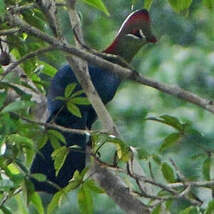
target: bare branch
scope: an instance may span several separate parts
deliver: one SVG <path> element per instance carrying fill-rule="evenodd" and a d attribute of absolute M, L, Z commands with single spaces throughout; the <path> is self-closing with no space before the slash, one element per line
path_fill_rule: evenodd
<path fill-rule="evenodd" d="M 149 208 L 145 205 L 139 200 L 137 200 L 135 196 L 131 195 L 128 189 L 125 185 L 123 185 L 121 180 L 116 176 L 110 172 L 110 171 L 103 167 L 98 164 L 95 164 L 93 170 L 96 172 L 94 176 L 98 182 L 101 187 L 105 187 L 105 190 L 108 195 L 110 195 L 113 200 L 129 214 L 149 214 L 150 212 Z"/>

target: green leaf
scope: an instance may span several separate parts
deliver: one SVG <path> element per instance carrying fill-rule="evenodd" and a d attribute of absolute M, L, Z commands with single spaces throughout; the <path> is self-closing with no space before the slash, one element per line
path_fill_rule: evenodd
<path fill-rule="evenodd" d="M 103 12 L 108 16 L 110 15 L 105 5 L 102 0 L 82 0 L 82 1 L 91 6 L 96 8 L 97 9 L 101 10 Z"/>
<path fill-rule="evenodd" d="M 179 134 L 181 133 L 173 133 L 169 135 L 165 138 L 163 143 L 160 148 L 160 152 L 162 152 L 168 149 L 174 145 L 175 145 L 175 143 L 179 140 L 181 135 Z"/>
<path fill-rule="evenodd" d="M 35 179 L 40 182 L 43 182 L 47 180 L 46 175 L 39 173 L 33 173 L 35 174 L 31 174 L 31 177 Z"/>
<path fill-rule="evenodd" d="M 18 134 L 13 134 L 9 136 L 8 139 L 8 140 L 12 142 L 17 142 L 15 143 L 19 144 L 28 149 L 32 149 L 34 144 L 32 140 L 30 138 L 23 136 L 22 136 Z"/>
<path fill-rule="evenodd" d="M 99 194 L 102 193 L 104 193 L 104 190 L 98 186 L 96 184 L 94 181 L 95 180 L 87 180 L 85 183 L 86 186 L 92 191 Z"/>
<path fill-rule="evenodd" d="M 145 149 L 141 148 L 137 150 L 138 158 L 141 159 L 148 159 L 148 158 L 150 155 Z"/>
<path fill-rule="evenodd" d="M 184 123 L 183 125 L 177 118 L 170 115 L 164 114 L 166 115 L 162 115 L 159 117 L 165 120 L 163 121 L 167 122 L 165 123 L 171 126 L 180 131 L 183 131 L 184 127 Z"/>
<path fill-rule="evenodd" d="M 153 209 L 151 214 L 161 214 L 161 204 L 160 204 Z"/>
<path fill-rule="evenodd" d="M 81 172 L 80 174 L 78 170 L 77 169 L 74 173 L 72 178 L 69 182 L 69 183 L 63 190 L 63 191 L 68 192 L 74 189 L 75 189 L 80 186 L 83 182 L 84 177 L 86 173 L 88 170 L 87 166 L 86 168 L 84 168 Z"/>
<path fill-rule="evenodd" d="M 85 93 L 84 92 L 83 90 L 79 90 L 75 92 L 71 95 L 71 98 L 78 96 Z"/>
<path fill-rule="evenodd" d="M 126 142 L 124 142 L 118 138 L 114 137 L 108 136 L 107 141 L 112 143 L 116 145 L 117 147 L 117 152 L 118 158 L 122 161 L 126 162 L 130 160 L 131 154 L 129 150 L 129 147 L 124 143 Z"/>
<path fill-rule="evenodd" d="M 57 176 L 60 170 L 64 163 L 69 152 L 69 148 L 68 148 L 65 146 L 61 147 L 60 147 L 53 152 L 52 155 L 51 155 L 54 161 L 54 167 L 56 171 L 56 176 Z"/>
<path fill-rule="evenodd" d="M 183 132 L 184 129 L 186 124 L 181 123 L 177 118 L 169 115 L 161 115 L 160 118 L 156 117 L 147 117 L 146 120 L 151 120 L 165 124 L 170 126 L 176 129 L 181 132 Z"/>
<path fill-rule="evenodd" d="M 210 180 L 210 174 L 211 162 L 211 158 L 209 157 L 204 161 L 203 166 L 203 175 L 206 180 Z"/>
<path fill-rule="evenodd" d="M 212 0 L 203 0 L 203 3 L 207 8 L 212 9 L 214 8 L 214 1 Z"/>
<path fill-rule="evenodd" d="M 214 200 L 213 200 L 209 202 L 208 205 L 208 206 L 205 211 L 205 214 L 213 214 L 214 212 Z"/>
<path fill-rule="evenodd" d="M 6 11 L 6 9 L 5 5 L 4 0 L 0 0 L 0 17 L 3 17 Z"/>
<path fill-rule="evenodd" d="M 34 206 L 38 212 L 40 214 L 44 214 L 44 209 L 41 198 L 40 197 L 38 193 L 36 192 L 34 192 L 31 197 L 31 201 Z"/>
<path fill-rule="evenodd" d="M 55 150 L 61 147 L 61 143 L 59 141 L 55 136 L 51 135 L 47 138 L 49 138 L 51 144 L 54 149 Z"/>
<path fill-rule="evenodd" d="M 168 182 L 172 183 L 176 182 L 176 180 L 173 169 L 168 163 L 164 162 L 163 164 L 162 162 L 161 170 L 164 177 Z"/>
<path fill-rule="evenodd" d="M 40 149 L 47 143 L 48 139 L 48 134 L 47 136 L 46 131 L 42 136 L 42 138 L 39 142 L 38 148 Z"/>
<path fill-rule="evenodd" d="M 90 103 L 87 97 L 77 97 L 70 99 L 71 102 L 75 104 L 82 105 L 90 105 Z"/>
<path fill-rule="evenodd" d="M 199 212 L 198 212 L 196 207 L 190 206 L 192 207 L 189 207 L 180 212 L 179 214 L 199 214 Z"/>
<path fill-rule="evenodd" d="M 169 3 L 173 9 L 177 12 L 179 12 L 189 8 L 192 2 L 192 0 L 168 0 L 169 2 Z"/>
<path fill-rule="evenodd" d="M 64 94 L 64 95 L 66 98 L 70 97 L 75 88 L 76 88 L 77 84 L 78 83 L 70 83 L 72 84 L 68 84 L 65 89 Z"/>
<path fill-rule="evenodd" d="M 34 103 L 30 101 L 26 101 L 20 100 L 19 101 L 15 101 L 9 104 L 5 107 L 3 109 L 1 112 L 3 113 L 10 112 L 15 112 L 22 109 L 25 109 L 33 105 Z"/>
<path fill-rule="evenodd" d="M 48 205 L 47 212 L 47 214 L 52 214 L 55 210 L 60 204 L 61 199 L 64 195 L 64 193 L 60 191 L 56 193 L 53 197 L 51 201 Z"/>
<path fill-rule="evenodd" d="M 24 179 L 23 187 L 22 189 L 24 194 L 25 200 L 27 204 L 28 206 L 29 204 L 29 203 L 31 200 L 34 193 L 34 187 L 32 183 L 32 182 L 27 179 Z"/>
<path fill-rule="evenodd" d="M 80 111 L 78 107 L 71 102 L 67 102 L 66 104 L 67 108 L 71 113 L 77 117 L 81 118 L 82 116 Z"/>
<path fill-rule="evenodd" d="M 152 157 L 152 159 L 159 165 L 163 164 L 162 163 L 160 156 L 159 156 L 155 154 L 153 154 Z"/>
<path fill-rule="evenodd" d="M 36 61 L 40 64 L 43 65 L 42 70 L 41 68 L 41 73 L 43 73 L 51 77 L 53 77 L 56 73 L 57 72 L 56 68 L 49 64 L 43 61 Z"/>
<path fill-rule="evenodd" d="M 48 130 L 48 135 L 51 135 L 57 138 L 57 139 L 65 144 L 66 142 L 65 138 L 64 137 L 59 131 L 55 130 Z"/>
<path fill-rule="evenodd" d="M 144 0 L 144 8 L 148 10 L 149 10 L 152 4 L 153 0 Z"/>
<path fill-rule="evenodd" d="M 9 208 L 4 206 L 3 204 L 0 208 L 0 211 L 1 209 L 3 213 L 6 214 L 12 214 L 13 213 Z"/>
<path fill-rule="evenodd" d="M 83 184 L 78 193 L 78 201 L 80 210 L 82 214 L 93 214 L 93 209 L 94 211 L 93 204 L 92 196 L 89 189 L 88 188 L 85 184 Z"/>
<path fill-rule="evenodd" d="M 0 92 L 0 108 L 2 108 L 5 101 L 7 97 L 7 93 L 6 92 L 2 92 L 1 94 Z"/>

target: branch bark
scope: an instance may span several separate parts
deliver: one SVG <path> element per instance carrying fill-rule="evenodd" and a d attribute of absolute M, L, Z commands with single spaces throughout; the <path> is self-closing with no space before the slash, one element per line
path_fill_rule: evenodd
<path fill-rule="evenodd" d="M 92 170 L 94 175 L 94 178 L 98 183 L 115 202 L 117 204 L 125 211 L 130 214 L 134 214 L 143 213 L 148 214 L 149 212 L 148 208 L 139 200 L 130 194 L 127 188 L 122 183 L 118 176 L 116 176 L 109 170 L 102 167 L 98 162 L 94 161 Z M 94 108 L 103 127 L 109 134 L 111 133 L 119 137 L 119 133 L 110 115 L 106 109 L 103 103 L 95 89 L 92 82 L 88 71 L 88 67 L 86 62 L 82 60 L 72 56 L 72 57 L 68 56 L 67 59 L 71 65 L 76 76 L 91 103 Z M 67 1 L 68 7 L 68 11 L 71 23 L 73 27 L 78 38 L 76 42 L 77 47 L 81 49 L 81 44 L 80 46 L 79 41 L 84 44 L 83 36 L 80 25 L 80 22 L 75 10 L 75 0 L 71 1 Z"/>
<path fill-rule="evenodd" d="M 87 60 L 88 63 L 93 64 L 100 67 L 100 68 L 107 69 L 119 75 L 124 79 L 129 79 L 144 85 L 149 86 L 163 92 L 194 104 L 214 114 L 214 102 L 210 100 L 201 97 L 195 94 L 185 90 L 177 86 L 173 86 L 166 84 L 147 78 L 140 74 L 127 68 L 125 68 L 117 64 L 112 63 L 100 57 L 85 51 L 81 49 L 78 49 L 70 45 L 65 42 L 60 41 L 53 37 L 48 35 L 45 33 L 31 26 L 16 16 L 8 15 L 7 19 L 12 26 L 17 27 L 17 25 L 20 29 L 41 39 L 63 51 L 79 57 L 83 59 Z"/>

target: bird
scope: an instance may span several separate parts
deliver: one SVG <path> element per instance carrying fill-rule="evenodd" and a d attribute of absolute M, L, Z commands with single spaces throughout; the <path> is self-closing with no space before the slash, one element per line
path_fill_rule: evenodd
<path fill-rule="evenodd" d="M 47 179 L 46 181 L 39 181 L 33 178 L 32 179 L 33 184 L 36 191 L 41 191 L 53 194 L 55 193 L 68 184 L 76 170 L 80 172 L 85 168 L 86 154 L 87 136 L 83 135 L 65 132 L 61 131 L 66 141 L 66 146 L 78 145 L 79 149 L 77 150 L 70 150 L 62 167 L 59 171 L 57 176 L 54 167 L 54 162 L 51 155 L 54 150 L 49 140 L 36 154 L 31 166 L 30 171 L 31 174 L 37 173 L 41 173 L 45 175 Z M 54 122 L 55 124 L 74 129 L 86 129 L 90 130 L 97 117 L 96 113 L 91 105 L 80 105 L 78 106 L 81 113 L 81 118 L 76 116 L 69 111 L 68 110 L 62 100 L 56 98 L 64 95 L 65 88 L 70 84 L 75 83 L 76 85 L 74 92 L 81 90 L 81 87 L 68 63 L 60 68 L 51 81 L 47 96 L 47 103 L 49 115 L 47 122 Z M 127 17 L 121 26 L 114 40 L 103 52 L 105 54 L 115 55 L 123 59 L 129 64 L 133 58 L 143 45 L 147 43 L 154 43 L 157 41 L 151 30 L 151 25 L 149 13 L 146 9 L 141 9 L 133 12 Z M 116 74 L 111 72 L 110 70 L 102 69 L 92 64 L 88 65 L 91 80 L 104 104 L 106 104 L 112 100 L 121 82 L 121 78 Z M 116 63 L 118 61 L 113 58 L 108 61 Z"/>

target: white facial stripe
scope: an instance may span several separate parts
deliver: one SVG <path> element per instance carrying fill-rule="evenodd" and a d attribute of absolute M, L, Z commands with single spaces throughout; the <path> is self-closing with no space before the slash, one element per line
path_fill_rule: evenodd
<path fill-rule="evenodd" d="M 139 37 L 133 34 L 128 34 L 126 35 L 132 37 L 136 39 L 141 39 Z"/>
<path fill-rule="evenodd" d="M 146 37 L 142 30 L 142 29 L 139 30 L 141 37 L 145 39 Z"/>

